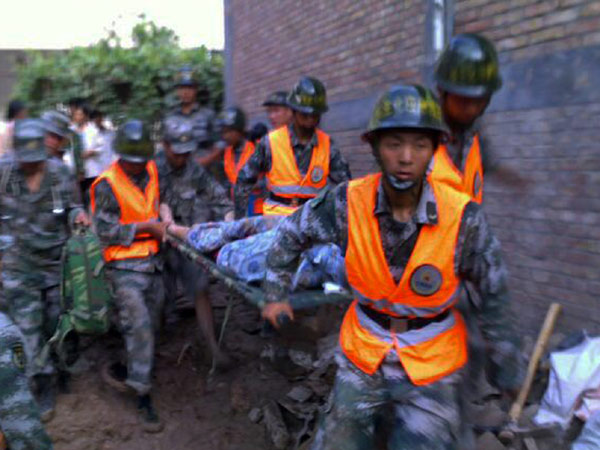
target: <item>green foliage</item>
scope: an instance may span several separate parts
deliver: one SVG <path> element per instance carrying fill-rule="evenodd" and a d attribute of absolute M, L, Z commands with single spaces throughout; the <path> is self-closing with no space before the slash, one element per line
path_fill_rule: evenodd
<path fill-rule="evenodd" d="M 116 122 L 133 117 L 148 121 L 155 121 L 161 117 L 165 108 L 176 104 L 172 86 L 175 73 L 183 65 L 193 66 L 201 83 L 207 87 L 210 97 L 210 105 L 217 109 L 221 108 L 223 93 L 223 59 L 221 53 L 207 50 L 204 46 L 196 49 L 180 49 L 175 31 L 157 25 L 141 16 L 141 22 L 134 26 L 132 32 L 133 48 L 123 48 L 120 37 L 112 30 L 107 37 L 88 47 L 76 47 L 67 51 L 48 53 L 37 51 L 28 52 L 26 63 L 18 67 L 18 81 L 15 88 L 15 96 L 26 101 L 33 113 L 67 103 L 70 98 L 83 98 L 92 105 L 98 105 Z"/>

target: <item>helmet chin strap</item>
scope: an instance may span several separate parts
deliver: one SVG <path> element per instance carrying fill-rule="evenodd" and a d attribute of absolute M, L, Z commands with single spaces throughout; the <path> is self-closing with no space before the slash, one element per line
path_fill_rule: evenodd
<path fill-rule="evenodd" d="M 414 187 L 417 183 L 412 180 L 406 181 L 402 181 L 390 174 L 386 173 L 385 175 L 388 181 L 393 188 L 397 191 L 402 192 L 407 191 Z"/>

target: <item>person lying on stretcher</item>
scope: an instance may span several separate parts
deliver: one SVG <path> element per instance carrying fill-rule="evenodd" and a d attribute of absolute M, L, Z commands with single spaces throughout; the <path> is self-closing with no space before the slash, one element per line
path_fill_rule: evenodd
<path fill-rule="evenodd" d="M 169 225 L 168 232 L 182 240 L 203 254 L 214 255 L 217 264 L 235 275 L 238 279 L 251 284 L 260 284 L 264 278 L 268 251 L 275 237 L 276 226 L 283 220 L 284 216 L 258 216 L 229 222 L 209 222 L 187 227 L 174 224 Z M 327 282 L 343 287 L 347 286 L 343 256 L 340 248 L 333 244 L 315 245 L 303 253 L 293 280 L 293 290 L 319 289 Z"/>

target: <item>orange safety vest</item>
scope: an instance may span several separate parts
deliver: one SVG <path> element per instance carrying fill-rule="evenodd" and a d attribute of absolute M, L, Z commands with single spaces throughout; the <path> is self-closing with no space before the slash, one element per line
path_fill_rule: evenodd
<path fill-rule="evenodd" d="M 354 291 L 356 298 L 345 315 L 340 334 L 340 344 L 344 353 L 356 366 L 369 375 L 374 374 L 389 351 L 394 347 L 408 376 L 415 385 L 426 385 L 447 376 L 462 367 L 467 362 L 466 330 L 462 317 L 453 308 L 447 318 L 418 329 L 399 334 L 384 329 L 371 320 L 357 304 L 396 317 L 432 317 L 452 308 L 460 295 L 460 280 L 455 270 L 456 245 L 464 208 L 470 200 L 467 195 L 441 183 L 432 183 L 438 206 L 438 224 L 422 225 L 413 251 L 399 283 L 395 282 L 390 272 L 384 253 L 377 219 L 374 214 L 377 193 L 381 177 L 380 172 L 350 182 L 348 188 L 348 246 L 345 258 L 348 280 Z"/>
<path fill-rule="evenodd" d="M 255 144 L 247 140 L 237 165 L 235 163 L 235 154 L 232 146 L 230 146 L 225 149 L 224 160 L 224 171 L 231 185 L 230 195 L 233 200 L 234 194 L 234 187 L 237 182 L 239 172 L 248 161 L 255 151 Z M 263 210 L 263 198 L 261 198 L 262 191 L 259 189 L 252 192 L 256 195 L 251 205 L 251 209 L 254 214 L 262 214 Z"/>
<path fill-rule="evenodd" d="M 130 179 L 121 168 L 117 160 L 93 182 L 91 189 L 91 203 L 92 213 L 96 212 L 95 187 L 100 181 L 105 179 L 110 185 L 119 205 L 121 213 L 119 222 L 124 225 L 155 220 L 159 218 L 159 184 L 157 167 L 154 161 L 149 161 L 146 166 L 149 176 L 149 181 L 143 193 Z M 136 235 L 134 242 L 128 247 L 116 245 L 104 248 L 104 258 L 106 262 L 138 258 L 144 258 L 159 252 L 159 242 L 148 234 Z"/>
<path fill-rule="evenodd" d="M 328 135 L 319 129 L 314 129 L 317 136 L 317 145 L 314 149 L 307 174 L 302 178 L 295 159 L 287 126 L 283 126 L 269 133 L 268 137 L 270 144 L 272 161 L 270 170 L 267 174 L 268 190 L 275 195 L 293 200 L 298 199 L 308 199 L 316 197 L 327 184 L 329 174 L 330 154 L 330 139 Z M 268 198 L 264 203 L 264 215 L 290 215 L 297 209 L 298 205 L 289 205 L 277 202 Z"/>
<path fill-rule="evenodd" d="M 445 145 L 440 145 L 434 157 L 434 167 L 432 173 L 433 179 L 447 184 L 468 194 L 474 202 L 481 204 L 483 199 L 483 167 L 481 155 L 479 136 L 475 135 L 467 156 L 463 173 L 457 168 L 451 158 Z M 442 170 L 438 169 L 443 166 Z"/>
<path fill-rule="evenodd" d="M 254 144 L 250 141 L 246 141 L 239 160 L 236 166 L 235 161 L 235 154 L 232 146 L 230 146 L 225 149 L 224 160 L 224 167 L 225 173 L 231 185 L 236 185 L 238 174 L 241 169 L 247 162 L 254 152 L 255 148 Z"/>

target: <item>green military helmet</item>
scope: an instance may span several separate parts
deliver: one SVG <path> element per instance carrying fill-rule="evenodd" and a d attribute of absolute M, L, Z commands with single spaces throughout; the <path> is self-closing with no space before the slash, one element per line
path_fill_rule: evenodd
<path fill-rule="evenodd" d="M 262 106 L 288 106 L 287 101 L 288 93 L 285 91 L 276 91 L 271 93 L 262 104 Z"/>
<path fill-rule="evenodd" d="M 175 76 L 175 87 L 198 87 L 198 80 L 195 72 L 191 66 L 182 66 L 178 71 Z"/>
<path fill-rule="evenodd" d="M 175 118 L 165 120 L 164 135 L 164 140 L 169 143 L 173 152 L 177 154 L 185 154 L 193 152 L 198 146 L 198 141 L 194 135 L 192 125 L 187 121 L 182 121 Z"/>
<path fill-rule="evenodd" d="M 240 108 L 236 107 L 230 107 L 221 112 L 219 119 L 219 124 L 221 128 L 227 127 L 238 131 L 242 133 L 245 131 L 246 125 L 246 117 L 244 112 Z"/>
<path fill-rule="evenodd" d="M 70 121 L 68 117 L 64 114 L 58 111 L 53 110 L 49 110 L 42 113 L 41 118 L 44 122 L 45 132 L 52 133 L 62 138 L 68 137 L 70 131 L 69 127 Z"/>
<path fill-rule="evenodd" d="M 386 93 L 382 95 L 376 104 L 366 131 L 362 136 L 363 140 L 371 143 L 376 132 L 387 129 L 404 128 L 429 130 L 447 135 L 448 130 L 443 120 L 440 105 L 433 93 L 429 89 L 416 85 L 399 85 L 391 87 Z"/>
<path fill-rule="evenodd" d="M 289 94 L 287 100 L 287 105 L 292 109 L 299 112 L 307 114 L 322 114 L 328 110 L 326 95 L 326 90 L 322 82 L 315 78 L 309 77 L 302 77 L 296 84 Z"/>
<path fill-rule="evenodd" d="M 44 140 L 45 133 L 44 122 L 40 119 L 24 119 L 16 121 L 14 126 L 13 145 L 15 157 L 18 162 L 25 163 L 41 162 L 47 159 L 47 151 L 45 147 Z"/>
<path fill-rule="evenodd" d="M 114 149 L 117 154 L 125 161 L 137 163 L 143 163 L 153 158 L 154 154 L 154 147 L 150 138 L 150 134 L 146 125 L 141 120 L 133 119 L 126 122 L 118 128 L 115 139 Z"/>
<path fill-rule="evenodd" d="M 481 97 L 489 95 L 501 88 L 502 82 L 499 72 L 499 65 L 496 51 L 492 43 L 482 36 L 474 34 L 460 34 L 453 37 L 437 62 L 434 75 L 436 83 L 441 90 L 454 94 L 469 97 Z"/>

